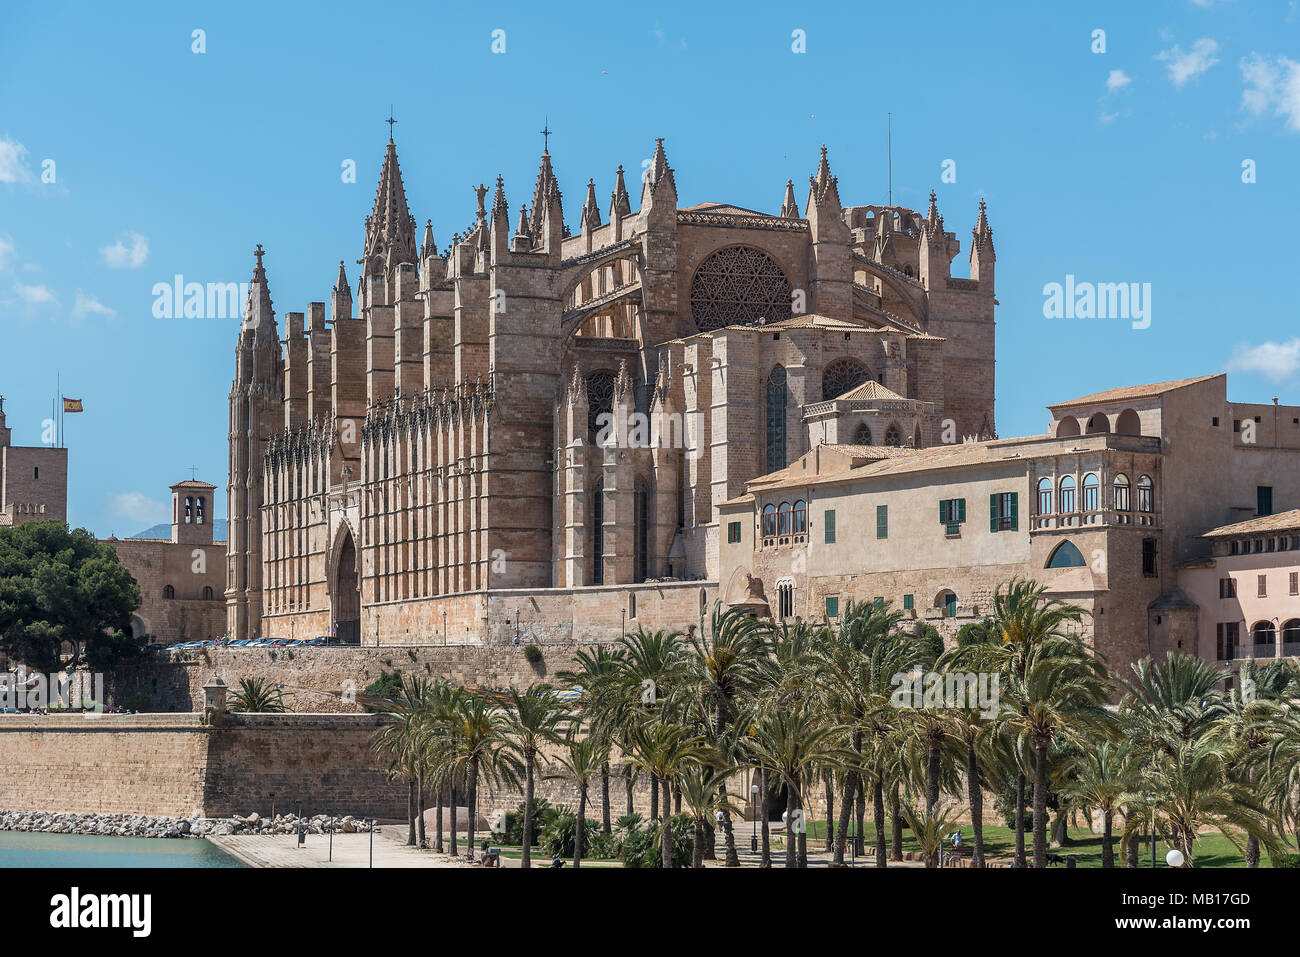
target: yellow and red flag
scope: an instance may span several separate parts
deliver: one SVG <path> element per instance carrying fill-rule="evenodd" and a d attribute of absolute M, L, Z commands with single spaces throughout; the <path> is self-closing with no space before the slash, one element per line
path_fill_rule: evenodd
<path fill-rule="evenodd" d="M 79 413 L 84 411 L 81 399 L 75 399 L 63 397 L 63 411 L 66 413 Z"/>

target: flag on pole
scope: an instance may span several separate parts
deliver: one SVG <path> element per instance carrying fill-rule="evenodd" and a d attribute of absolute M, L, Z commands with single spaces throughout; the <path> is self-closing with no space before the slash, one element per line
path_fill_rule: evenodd
<path fill-rule="evenodd" d="M 66 413 L 79 413 L 84 411 L 81 399 L 75 399 L 63 397 L 63 411 Z"/>

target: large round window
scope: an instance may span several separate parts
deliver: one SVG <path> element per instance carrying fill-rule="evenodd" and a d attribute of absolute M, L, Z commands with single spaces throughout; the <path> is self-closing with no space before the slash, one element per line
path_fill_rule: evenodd
<path fill-rule="evenodd" d="M 730 325 L 752 325 L 762 318 L 772 322 L 787 319 L 791 316 L 791 286 L 783 271 L 771 258 L 757 249 L 741 246 L 722 249 L 708 257 L 698 268 L 692 281 L 689 299 L 693 317 L 699 331 L 710 331 Z"/>

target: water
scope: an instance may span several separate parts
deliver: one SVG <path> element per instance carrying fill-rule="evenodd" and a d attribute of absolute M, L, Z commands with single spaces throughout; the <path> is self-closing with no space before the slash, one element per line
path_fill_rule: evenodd
<path fill-rule="evenodd" d="M 243 867 L 242 862 L 203 839 L 164 839 L 92 836 L 0 831 L 0 868 L 21 867 L 123 868 L 208 868 Z"/>

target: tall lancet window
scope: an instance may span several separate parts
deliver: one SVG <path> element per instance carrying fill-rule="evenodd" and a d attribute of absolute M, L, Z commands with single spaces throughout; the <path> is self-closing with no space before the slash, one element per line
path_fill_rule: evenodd
<path fill-rule="evenodd" d="M 634 489 L 634 582 L 644 582 L 649 576 L 648 543 L 648 503 L 649 497 L 645 480 L 637 479 Z"/>
<path fill-rule="evenodd" d="M 766 472 L 772 472 L 784 468 L 786 464 L 786 372 L 783 366 L 776 365 L 767 379 L 766 394 Z"/>
<path fill-rule="evenodd" d="M 604 585 L 603 570 L 604 544 L 603 526 L 604 510 L 604 499 L 603 480 L 597 482 L 593 490 L 592 513 L 593 535 L 592 564 L 592 574 L 591 579 L 593 585 Z"/>

